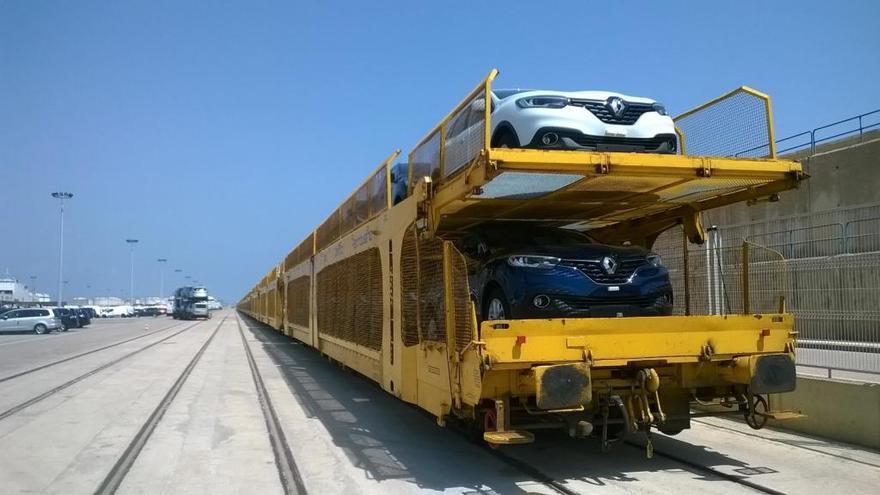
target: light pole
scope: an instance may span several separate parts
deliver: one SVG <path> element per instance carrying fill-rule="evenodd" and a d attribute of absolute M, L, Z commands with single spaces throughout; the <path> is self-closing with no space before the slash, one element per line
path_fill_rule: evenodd
<path fill-rule="evenodd" d="M 63 294 L 63 251 L 64 229 L 64 199 L 70 200 L 74 194 L 67 192 L 54 192 L 50 194 L 54 198 L 59 199 L 60 203 L 60 236 L 59 259 L 58 293 L 58 305 L 63 306 L 62 300 Z"/>
<path fill-rule="evenodd" d="M 134 249 L 135 245 L 140 241 L 136 239 L 126 239 L 126 243 L 128 243 L 130 247 L 130 305 L 134 306 L 134 270 L 133 257 Z"/>
<path fill-rule="evenodd" d="M 160 270 L 159 268 L 160 276 L 160 284 L 159 299 L 162 300 L 164 291 L 164 275 L 163 268 L 164 264 L 168 260 L 164 258 L 158 258 L 157 261 L 160 265 Z"/>

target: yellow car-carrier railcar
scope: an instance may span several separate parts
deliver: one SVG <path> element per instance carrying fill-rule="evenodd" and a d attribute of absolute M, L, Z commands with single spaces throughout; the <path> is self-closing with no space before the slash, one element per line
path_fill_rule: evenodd
<path fill-rule="evenodd" d="M 766 275 L 785 267 L 773 251 L 745 243 L 740 251 L 726 253 L 725 272 L 689 253 L 688 247 L 706 240 L 699 212 L 735 202 L 772 200 L 803 178 L 799 163 L 775 158 L 769 98 L 744 86 L 677 118 L 681 147 L 714 147 L 699 140 L 714 135 L 720 109 L 734 115 L 755 112 L 762 127 L 720 125 L 752 134 L 723 137 L 743 149 L 757 142 L 749 158 L 491 148 L 491 110 L 484 105 L 497 72 L 493 71 L 409 154 L 409 196 L 394 206 L 391 201 L 391 166 L 399 152 L 392 154 L 336 211 L 263 278 L 240 302 L 238 310 L 299 340 L 377 382 L 384 390 L 435 415 L 441 425 L 451 417 L 475 428 L 493 445 L 532 442 L 532 430 L 558 426 L 577 436 L 600 434 L 605 446 L 628 433 L 655 428 L 671 434 L 689 427 L 692 403 L 716 402 L 746 416 L 750 426 L 761 427 L 769 417 L 783 419 L 796 413 L 769 411 L 762 395 L 794 390 L 794 322 Z M 465 229 L 495 218 L 582 229 L 604 242 L 637 244 L 648 248 L 669 240 L 679 258 L 674 278 L 678 315 L 646 318 L 590 318 L 490 321 L 477 323 L 468 285 L 468 260 L 455 248 L 454 240 Z M 447 150 L 446 128 L 466 112 L 483 116 L 463 149 Z M 709 279 L 708 291 L 724 291 L 725 305 L 701 309 L 696 288 Z"/>

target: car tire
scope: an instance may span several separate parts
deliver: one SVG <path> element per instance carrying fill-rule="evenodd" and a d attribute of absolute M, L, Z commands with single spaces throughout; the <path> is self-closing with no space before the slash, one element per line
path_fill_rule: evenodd
<path fill-rule="evenodd" d="M 516 137 L 513 133 L 507 130 L 504 130 L 495 141 L 497 148 L 516 148 L 521 147 Z"/>
<path fill-rule="evenodd" d="M 62 332 L 67 332 L 69 328 L 68 329 L 67 325 L 62 323 L 62 324 L 59 330 Z"/>
<path fill-rule="evenodd" d="M 47 329 L 46 325 L 41 324 L 37 324 L 34 328 L 34 332 L 39 335 L 42 335 L 48 333 L 48 329 Z"/>
<path fill-rule="evenodd" d="M 486 321 L 511 319 L 512 316 L 508 300 L 502 289 L 498 287 L 493 287 L 490 291 L 486 300 L 483 313 L 484 319 Z"/>

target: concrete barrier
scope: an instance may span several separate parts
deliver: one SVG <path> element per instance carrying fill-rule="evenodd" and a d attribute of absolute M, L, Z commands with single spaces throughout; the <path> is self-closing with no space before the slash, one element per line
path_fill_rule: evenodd
<path fill-rule="evenodd" d="M 856 444 L 880 450 L 880 384 L 798 376 L 797 389 L 792 393 L 770 395 L 770 405 L 772 410 L 799 410 L 808 417 L 777 422 L 771 421 L 767 426 L 795 431 L 843 442 Z"/>

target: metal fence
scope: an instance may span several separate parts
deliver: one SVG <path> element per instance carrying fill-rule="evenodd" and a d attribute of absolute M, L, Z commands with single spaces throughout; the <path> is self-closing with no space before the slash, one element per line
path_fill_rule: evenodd
<path fill-rule="evenodd" d="M 809 150 L 809 154 L 815 154 L 817 147 L 829 142 L 856 135 L 861 137 L 868 133 L 880 128 L 880 109 L 878 109 L 792 135 L 775 141 L 778 154 L 794 153 L 800 151 Z M 766 150 L 769 145 L 765 142 L 757 146 L 743 149 L 735 153 L 735 157 L 752 157 L 754 153 Z"/>
<path fill-rule="evenodd" d="M 783 301 L 787 312 L 794 313 L 799 334 L 797 361 L 802 372 L 816 372 L 828 375 L 880 379 L 880 204 L 875 204 L 711 229 L 706 243 L 702 246 L 689 245 L 685 251 L 679 229 L 672 229 L 660 237 L 654 247 L 669 268 L 675 291 L 675 309 L 678 314 L 730 314 L 744 312 L 773 312 Z"/>

